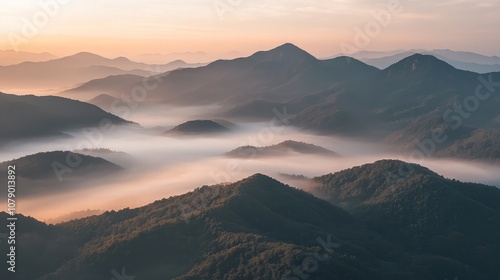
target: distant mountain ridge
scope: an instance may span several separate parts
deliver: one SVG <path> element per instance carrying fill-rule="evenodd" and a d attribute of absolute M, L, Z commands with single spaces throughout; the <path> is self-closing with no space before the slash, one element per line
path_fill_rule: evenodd
<path fill-rule="evenodd" d="M 9 50 L 0 50 L 0 66 L 4 66 L 15 65 L 24 62 L 38 62 L 52 60 L 58 58 L 54 55 L 46 52 L 42 53 L 36 53 L 19 51 Z"/>
<path fill-rule="evenodd" d="M 481 109 L 475 111 L 466 118 L 458 116 L 457 106 L 465 106 L 464 102 L 473 97 L 479 85 L 487 91 L 500 80 L 500 72 L 484 74 L 481 81 L 478 73 L 460 70 L 431 55 L 415 54 L 404 58 L 383 70 L 378 69 L 353 58 L 341 57 L 324 60 L 319 60 L 292 44 L 285 44 L 268 51 L 260 51 L 248 57 L 231 60 L 220 60 L 203 67 L 177 70 L 155 76 L 155 80 L 161 81 L 157 88 L 149 92 L 147 102 L 158 102 L 175 105 L 198 105 L 217 104 L 222 107 L 220 112 L 211 117 L 257 121 L 275 118 L 276 112 L 288 112 L 286 123 L 316 133 L 382 141 L 398 152 L 411 153 L 416 150 L 425 156 L 461 158 L 500 163 L 498 153 L 486 153 L 480 148 L 493 144 L 492 150 L 500 150 L 500 145 L 494 137 L 499 131 L 498 110 L 500 99 L 490 94 L 487 101 L 477 101 Z M 446 143 L 438 143 L 429 151 L 418 151 L 420 143 L 432 138 L 432 133 L 437 129 L 445 129 Z M 124 88 L 118 87 L 113 92 L 104 87 L 102 91 L 115 98 L 121 94 L 129 94 L 131 89 L 141 83 L 131 83 Z M 466 150 L 460 153 L 457 147 L 462 147 Z M 458 123 L 459 129 L 450 129 Z M 476 136 L 485 135 L 485 140 Z M 93 90 L 100 90 L 97 85 Z"/>
<path fill-rule="evenodd" d="M 400 51 L 382 52 L 376 52 L 372 53 L 366 52 L 361 52 L 353 54 L 353 56 L 368 64 L 376 67 L 380 69 L 384 69 L 404 58 L 417 53 L 436 56 L 437 58 L 446 62 L 458 69 L 481 73 L 500 72 L 500 57 L 496 56 L 486 56 L 470 52 L 462 52 L 447 50 L 408 50 L 410 51 L 398 50 Z"/>
<path fill-rule="evenodd" d="M 6 66 L 0 66 L 0 71 L 1 81 L 0 90 L 8 92 L 22 93 L 45 92 L 58 92 L 95 79 L 103 78 L 109 76 L 129 74 L 129 75 L 148 76 L 173 70 L 173 69 L 198 66 L 203 64 L 189 64 L 182 61 L 174 61 L 167 64 L 157 65 L 153 65 L 135 62 L 123 57 L 111 59 L 87 52 L 83 52 L 73 55 L 44 61 L 32 62 L 24 62 L 19 64 Z"/>

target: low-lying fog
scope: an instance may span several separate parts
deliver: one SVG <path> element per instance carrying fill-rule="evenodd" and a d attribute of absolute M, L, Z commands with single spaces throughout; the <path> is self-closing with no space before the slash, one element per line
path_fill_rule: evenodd
<path fill-rule="evenodd" d="M 295 185 L 293 181 L 279 177 L 279 173 L 303 175 L 310 177 L 322 175 L 383 159 L 398 159 L 410 162 L 408 157 L 389 153 L 378 145 L 349 139 L 313 135 L 287 127 L 270 127 L 269 122 L 261 123 L 238 123 L 239 128 L 233 133 L 207 137 L 196 137 L 174 138 L 159 135 L 163 130 L 156 127 L 168 128 L 192 119 L 197 119 L 198 109 L 190 115 L 181 110 L 173 111 L 176 117 L 162 117 L 161 111 L 154 111 L 133 119 L 145 126 L 144 130 L 119 128 L 111 134 L 99 135 L 94 132 L 91 146 L 89 139 L 80 133 L 74 133 L 75 139 L 42 140 L 29 143 L 21 143 L 3 148 L 0 152 L 0 162 L 43 151 L 64 150 L 74 150 L 82 148 L 105 148 L 129 154 L 129 158 L 122 162 L 113 162 L 126 168 L 125 171 L 102 180 L 90 178 L 83 183 L 78 190 L 66 193 L 48 194 L 42 197 L 30 198 L 18 198 L 18 212 L 43 220 L 63 215 L 71 212 L 89 209 L 107 210 L 141 206 L 162 198 L 181 194 L 201 186 L 236 181 L 256 173 L 266 174 L 288 183 Z M 279 143 L 285 140 L 301 141 L 324 147 L 340 154 L 340 158 L 311 155 L 297 155 L 260 159 L 238 159 L 225 157 L 224 154 L 242 145 L 267 146 Z M 428 159 L 419 163 L 446 177 L 471 182 L 500 186 L 500 167 L 455 160 Z M 1 201 L 1 209 L 6 209 L 5 202 Z"/>

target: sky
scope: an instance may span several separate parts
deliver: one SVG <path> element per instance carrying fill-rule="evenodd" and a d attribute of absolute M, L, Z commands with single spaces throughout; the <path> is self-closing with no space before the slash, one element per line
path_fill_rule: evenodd
<path fill-rule="evenodd" d="M 242 54 L 249 54 L 259 50 L 269 49 L 287 42 L 293 43 L 319 57 L 324 57 L 363 50 L 432 49 L 447 49 L 468 51 L 500 56 L 500 0 L 343 0 L 180 0 L 103 0 L 99 1 L 79 0 L 0 0 L 0 49 L 10 49 L 33 52 L 48 52 L 61 56 L 87 51 L 111 57 L 140 55 L 146 53 L 161 53 L 202 51 L 217 56 L 235 51 Z"/>

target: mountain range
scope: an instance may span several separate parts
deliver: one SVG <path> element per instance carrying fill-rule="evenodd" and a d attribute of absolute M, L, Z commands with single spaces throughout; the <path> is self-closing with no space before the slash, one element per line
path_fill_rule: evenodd
<path fill-rule="evenodd" d="M 498 151 L 500 147 L 499 138 L 500 121 L 497 109 L 500 105 L 500 98 L 494 94 L 500 80 L 500 71 L 484 75 L 457 69 L 433 56 L 418 54 L 409 56 L 386 68 L 381 70 L 350 57 L 340 57 L 321 61 L 292 44 L 285 44 L 269 51 L 258 52 L 251 56 L 228 61 L 221 60 L 199 68 L 177 70 L 154 77 L 162 83 L 148 94 L 149 101 L 160 102 L 177 105 L 192 105 L 215 104 L 223 105 L 219 117 L 244 120 L 268 120 L 276 114 L 276 110 L 287 113 L 291 125 L 322 134 L 347 136 L 381 141 L 389 145 L 399 152 L 416 153 L 421 156 L 454 157 L 492 162 L 499 162 L 499 152 L 484 152 L 481 147 L 490 147 L 494 151 Z M 92 89 L 107 93 L 116 98 L 131 89 L 116 88 L 112 93 L 108 89 L 113 83 L 109 77 L 100 81 L 101 86 Z M 436 132 L 445 140 L 434 141 L 433 136 Z M 133 82 L 130 87 L 141 85 Z"/>
<path fill-rule="evenodd" d="M 497 279 L 500 275 L 497 268 L 500 262 L 498 233 L 500 229 L 500 189 L 483 185 L 463 183 L 444 178 L 422 166 L 389 160 L 385 160 L 312 179 L 311 189 L 316 195 L 323 196 L 328 202 L 259 173 L 235 183 L 203 187 L 189 193 L 164 199 L 139 208 L 105 212 L 99 215 L 50 226 L 29 217 L 20 216 L 18 222 L 23 228 L 18 237 L 18 262 L 31 269 L 20 269 L 18 276 L 24 279 L 110 279 L 117 274 L 144 279 L 404 279 Z M 387 180 L 386 172 L 396 173 L 402 166 L 413 171 L 401 180 Z M 0 218 L 5 219 L 8 214 L 1 212 Z M 0 248 L 5 249 L 7 243 L 1 243 Z M 2 227 L 0 233 L 5 233 L 7 229 Z"/>
<path fill-rule="evenodd" d="M 350 57 L 340 57 L 324 60 L 320 60 L 292 44 L 285 44 L 272 50 L 258 52 L 248 57 L 231 60 L 219 60 L 202 67 L 172 70 L 150 78 L 159 83 L 148 92 L 146 103 L 158 103 L 189 106 L 216 104 L 222 109 L 217 114 L 205 117 L 250 121 L 264 121 L 273 118 L 277 111 L 289 117 L 286 123 L 299 128 L 326 135 L 338 135 L 380 141 L 391 147 L 396 152 L 404 152 L 411 156 L 449 157 L 498 163 L 500 146 L 500 117 L 497 109 L 500 105 L 500 98 L 496 93 L 500 79 L 500 72 L 490 73 L 484 75 L 457 69 L 431 55 L 413 54 L 381 70 Z M 124 94 L 128 96 L 133 88 L 143 86 L 144 81 L 141 76 L 126 74 L 92 80 L 62 94 L 66 97 L 89 101 L 106 109 Z M 124 58 L 111 60 L 113 66 L 132 69 L 140 66 Z M 89 65 L 104 59 L 88 54 L 80 54 Z M 65 61 L 80 61 L 81 57 L 75 56 L 44 63 L 55 63 L 54 67 Z"/>
<path fill-rule="evenodd" d="M 84 52 L 69 56 L 45 61 L 31 62 L 23 62 L 19 64 L 4 66 L 0 66 L 0 90 L 13 93 L 48 93 L 60 92 L 61 90 L 71 88 L 94 79 L 104 78 L 108 76 L 130 74 L 144 77 L 173 70 L 178 68 L 200 66 L 197 64 L 188 64 L 182 61 L 174 61 L 167 64 L 157 65 L 134 62 L 124 57 L 112 59 L 106 58 L 95 54 Z"/>
<path fill-rule="evenodd" d="M 54 55 L 46 52 L 42 53 L 36 53 L 19 51 L 9 50 L 0 50 L 0 66 L 6 66 L 19 64 L 25 62 L 39 62 L 51 60 L 58 58 Z"/>

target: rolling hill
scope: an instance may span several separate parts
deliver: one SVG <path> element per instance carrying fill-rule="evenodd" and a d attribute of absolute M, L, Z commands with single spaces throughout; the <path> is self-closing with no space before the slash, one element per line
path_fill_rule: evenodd
<path fill-rule="evenodd" d="M 0 145 L 16 140 L 42 137 L 63 136 L 65 131 L 90 127 L 100 127 L 103 120 L 115 125 L 130 125 L 132 123 L 106 112 L 95 106 L 87 103 L 59 97 L 51 96 L 44 96 L 40 97 L 31 95 L 20 96 L 0 93 Z"/>
<path fill-rule="evenodd" d="M 179 136 L 186 135 L 184 136 L 196 135 L 200 135 L 217 134 L 230 132 L 232 130 L 227 126 L 223 125 L 216 121 L 210 120 L 195 120 L 191 121 L 188 121 L 177 126 L 165 132 L 165 135 L 175 136 Z"/>
<path fill-rule="evenodd" d="M 244 158 L 284 156 L 295 154 L 312 154 L 324 156 L 336 157 L 339 155 L 332 151 L 319 146 L 302 142 L 288 140 L 278 144 L 264 147 L 246 146 L 239 147 L 225 154 L 227 156 L 231 157 Z"/>

